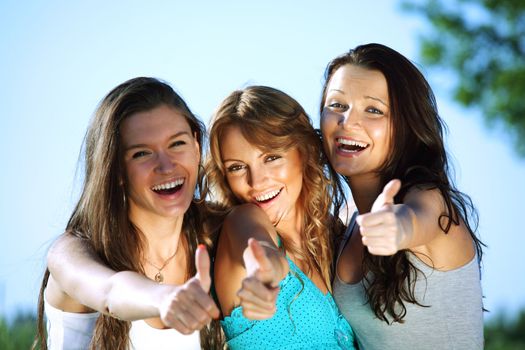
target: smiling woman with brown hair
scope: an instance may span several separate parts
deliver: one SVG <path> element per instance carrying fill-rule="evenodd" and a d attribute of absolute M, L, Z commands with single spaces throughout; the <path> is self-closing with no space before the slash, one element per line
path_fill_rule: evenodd
<path fill-rule="evenodd" d="M 209 259 L 204 244 L 209 245 L 213 216 L 196 194 L 202 191 L 199 169 L 204 131 L 203 125 L 191 112 L 185 103 L 168 84 L 152 78 L 134 78 L 116 87 L 102 101 L 88 129 L 85 141 L 85 173 L 83 190 L 63 235 L 55 242 L 48 255 L 48 266 L 40 294 L 39 329 L 41 347 L 53 349 L 85 348 L 108 349 L 165 349 L 177 344 L 190 349 L 201 348 L 199 334 L 191 332 L 202 328 L 214 317 L 218 317 L 218 310 L 208 293 L 211 282 L 209 274 Z M 46 342 L 42 325 L 44 309 L 48 320 L 48 336 Z M 178 330 L 164 329 L 167 325 Z"/>

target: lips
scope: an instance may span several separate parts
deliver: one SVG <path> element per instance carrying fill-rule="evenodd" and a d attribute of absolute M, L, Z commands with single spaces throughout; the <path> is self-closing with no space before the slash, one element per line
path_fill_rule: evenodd
<path fill-rule="evenodd" d="M 172 181 L 166 182 L 156 185 L 151 188 L 155 193 L 162 195 L 170 195 L 175 193 L 181 189 L 184 183 L 184 178 L 180 178 Z"/>
<path fill-rule="evenodd" d="M 337 138 L 335 142 L 336 146 L 341 152 L 350 153 L 357 153 L 365 149 L 370 145 L 367 143 L 350 139 L 342 138 Z"/>
<path fill-rule="evenodd" d="M 267 192 L 263 194 L 256 196 L 255 197 L 256 202 L 262 204 L 267 203 L 274 199 L 275 198 L 281 193 L 282 189 L 283 188 Z"/>

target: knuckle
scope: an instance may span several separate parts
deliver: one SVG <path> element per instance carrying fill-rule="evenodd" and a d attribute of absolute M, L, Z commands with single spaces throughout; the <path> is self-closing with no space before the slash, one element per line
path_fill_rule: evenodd
<path fill-rule="evenodd" d="M 183 329 L 181 329 L 180 332 L 181 333 L 185 335 L 189 335 L 189 334 L 193 333 L 193 331 L 189 329 L 185 328 Z"/>
<path fill-rule="evenodd" d="M 198 316 L 198 321 L 200 325 L 200 328 L 207 323 L 208 323 L 209 319 L 208 315 L 202 314 Z"/>
<path fill-rule="evenodd" d="M 190 283 L 187 283 L 186 290 L 192 291 L 199 287 L 199 282 L 197 280 L 193 279 L 188 282 Z"/>

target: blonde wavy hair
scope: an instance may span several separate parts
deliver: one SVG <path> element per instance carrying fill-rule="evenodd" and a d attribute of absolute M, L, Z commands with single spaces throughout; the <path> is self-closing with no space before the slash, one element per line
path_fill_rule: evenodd
<path fill-rule="evenodd" d="M 303 185 L 299 198 L 300 203 L 304 209 L 302 247 L 294 247 L 282 237 L 283 248 L 300 260 L 306 262 L 307 274 L 315 269 L 320 273 L 327 287 L 331 289 L 331 270 L 333 246 L 331 233 L 335 222 L 330 214 L 332 199 L 332 183 L 328 174 L 325 170 L 326 160 L 322 151 L 322 145 L 319 135 L 313 127 L 309 117 L 297 101 L 282 91 L 267 86 L 251 86 L 241 90 L 234 91 L 224 100 L 215 113 L 209 132 L 210 151 L 206 163 L 206 170 L 209 188 L 217 200 L 228 206 L 241 204 L 229 187 L 226 178 L 225 167 L 221 158 L 221 138 L 228 128 L 237 127 L 248 141 L 265 152 L 280 152 L 295 148 L 299 151 L 303 164 Z"/>

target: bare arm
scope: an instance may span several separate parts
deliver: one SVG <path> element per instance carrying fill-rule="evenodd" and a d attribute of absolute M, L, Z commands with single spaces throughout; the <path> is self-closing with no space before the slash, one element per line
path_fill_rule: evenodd
<path fill-rule="evenodd" d="M 217 294 L 224 314 L 229 315 L 235 306 L 242 305 L 245 316 L 254 319 L 259 319 L 271 317 L 275 311 L 275 303 L 278 291 L 275 287 L 285 277 L 289 270 L 289 265 L 284 255 L 277 247 L 277 233 L 264 211 L 253 204 L 244 204 L 232 210 L 225 221 L 220 236 L 215 265 L 215 277 Z"/>
<path fill-rule="evenodd" d="M 445 211 L 445 205 L 441 193 L 437 190 L 412 189 L 405 197 L 404 204 L 393 204 L 393 199 L 399 190 L 401 184 L 397 179 L 387 184 L 382 192 L 375 202 L 370 213 L 361 215 L 357 219 L 364 244 L 372 254 L 383 255 L 390 255 L 402 249 L 409 249 L 431 258 L 428 262 L 445 269 L 457 267 L 471 259 L 474 253 L 472 242 L 468 231 L 462 221 L 459 226 L 453 225 L 446 236 L 439 225 L 439 218 Z"/>
<path fill-rule="evenodd" d="M 87 243 L 76 237 L 65 234 L 56 241 L 48 253 L 48 265 L 52 278 L 46 290 L 46 297 L 51 304 L 65 311 L 79 312 L 82 306 L 102 312 L 124 320 L 134 320 L 155 317 L 160 317 L 167 326 L 173 327 L 184 333 L 189 332 L 191 328 L 200 329 L 201 323 L 207 323 L 211 317 L 217 317 L 219 311 L 207 293 L 211 282 L 209 276 L 209 267 L 205 265 L 207 260 L 209 266 L 209 257 L 201 252 L 197 257 L 198 266 L 204 266 L 200 274 L 205 276 L 196 276 L 181 286 L 157 284 L 139 273 L 129 271 L 115 272 L 104 265 Z M 182 304 L 190 304 L 189 315 L 183 315 L 181 309 Z"/>

